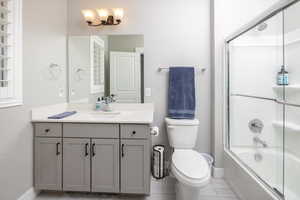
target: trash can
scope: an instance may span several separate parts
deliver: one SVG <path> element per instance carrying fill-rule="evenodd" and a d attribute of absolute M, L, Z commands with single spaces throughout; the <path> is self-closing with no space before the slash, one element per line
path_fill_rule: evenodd
<path fill-rule="evenodd" d="M 164 145 L 155 145 L 154 147 L 153 145 L 152 162 L 152 173 L 153 177 L 157 179 L 161 179 L 165 177 L 165 172 L 164 174 L 165 168 L 164 170 L 165 166 L 164 165 L 165 149 Z"/>

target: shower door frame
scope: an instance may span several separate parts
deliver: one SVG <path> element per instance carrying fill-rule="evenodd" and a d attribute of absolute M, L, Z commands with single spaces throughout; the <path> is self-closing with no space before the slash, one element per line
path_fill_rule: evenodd
<path fill-rule="evenodd" d="M 274 190 L 271 186 L 267 183 L 252 169 L 238 157 L 235 153 L 231 151 L 230 146 L 230 89 L 229 85 L 230 73 L 230 58 L 229 43 L 240 36 L 252 29 L 258 25 L 274 16 L 279 13 L 283 11 L 294 4 L 300 2 L 300 0 L 287 0 L 283 2 L 279 2 L 245 25 L 231 35 L 225 39 L 224 58 L 224 72 L 223 76 L 225 82 L 224 93 L 224 102 L 223 113 L 224 113 L 223 120 L 223 125 L 225 132 L 225 137 L 223 138 L 224 146 L 224 151 L 232 157 L 238 164 L 243 166 L 249 174 L 255 177 L 255 179 L 259 181 L 273 196 L 279 200 L 284 200 L 284 179 L 283 182 L 283 194 Z M 280 101 L 276 99 L 245 95 L 239 95 L 242 96 L 252 98 L 257 98 L 274 101 L 276 103 L 284 105 L 290 105 L 299 107 L 299 105 L 292 104 L 286 103 L 284 99 L 284 101 Z M 284 157 L 285 153 L 283 151 L 283 168 L 284 166 L 285 159 Z M 285 44 L 283 44 L 283 48 L 285 48 Z M 285 175 L 283 173 L 283 178 Z M 285 121 L 284 126 L 285 128 Z M 284 29 L 283 32 L 284 35 Z"/>

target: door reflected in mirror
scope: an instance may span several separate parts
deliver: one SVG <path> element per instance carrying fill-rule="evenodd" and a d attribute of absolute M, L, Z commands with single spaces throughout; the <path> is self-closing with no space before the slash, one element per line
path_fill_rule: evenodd
<path fill-rule="evenodd" d="M 97 99 L 105 96 L 114 95 L 117 103 L 144 103 L 143 95 L 144 96 L 143 86 L 144 78 L 144 35 L 87 35 L 85 36 L 69 36 L 68 44 L 69 64 L 69 103 L 94 103 Z"/>

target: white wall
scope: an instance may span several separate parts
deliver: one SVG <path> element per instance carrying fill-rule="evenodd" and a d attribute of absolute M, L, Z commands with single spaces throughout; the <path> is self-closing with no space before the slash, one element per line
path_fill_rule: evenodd
<path fill-rule="evenodd" d="M 224 91 L 224 85 L 225 83 L 223 78 L 224 60 L 223 54 L 225 38 L 258 15 L 268 8 L 279 0 L 225 0 L 214 0 L 213 3 L 212 27 L 211 27 L 214 31 L 212 45 L 212 57 L 213 55 L 212 64 L 212 86 L 214 90 L 212 93 L 212 100 L 213 104 L 212 109 L 212 151 L 214 155 L 216 160 L 215 164 L 218 168 L 223 166 L 223 139 L 224 129 L 223 124 L 224 120 L 223 115 L 224 115 L 223 111 Z"/>
<path fill-rule="evenodd" d="M 167 103 L 168 74 L 164 72 L 159 73 L 157 70 L 159 66 L 164 65 L 180 64 L 187 65 L 198 65 L 207 67 L 207 72 L 197 74 L 197 116 L 200 121 L 197 149 L 204 152 L 210 152 L 210 138 L 211 134 L 210 127 L 210 31 L 210 0 L 191 0 L 187 1 L 177 0 L 151 0 L 133 0 L 129 1 L 115 0 L 88 0 L 69 0 L 69 28 L 70 34 L 82 35 L 91 32 L 96 32 L 99 34 L 144 34 L 145 58 L 145 87 L 152 88 L 152 96 L 145 99 L 146 102 L 155 102 L 155 109 L 154 124 L 159 126 L 162 130 L 160 136 L 153 138 L 153 143 L 159 143 L 168 144 L 164 121 L 166 115 Z M 125 16 L 121 25 L 113 27 L 105 27 L 96 29 L 88 28 L 81 14 L 80 10 L 86 8 L 98 8 L 100 7 L 108 8 L 119 7 L 124 8 Z"/>
<path fill-rule="evenodd" d="M 23 55 L 24 60 L 23 65 L 23 79 L 24 105 L 11 108 L 0 109 L 0 125 L 1 129 L 0 133 L 1 137 L 0 144 L 0 200 L 15 200 L 33 185 L 33 133 L 32 126 L 30 122 L 30 111 L 32 107 L 42 105 L 57 103 L 66 101 L 66 96 L 59 97 L 59 88 L 66 89 L 65 75 L 66 57 L 66 14 L 67 4 L 65 0 L 25 0 L 23 7 L 23 38 Z M 64 68 L 60 79 L 55 81 L 47 79 L 47 74 L 45 70 L 52 62 L 59 64 Z"/>

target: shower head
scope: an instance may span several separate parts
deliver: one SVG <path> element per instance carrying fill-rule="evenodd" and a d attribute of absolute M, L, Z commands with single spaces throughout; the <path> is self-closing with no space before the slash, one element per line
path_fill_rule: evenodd
<path fill-rule="evenodd" d="M 257 26 L 257 30 L 260 31 L 264 31 L 268 26 L 268 24 L 264 22 L 262 23 Z"/>

